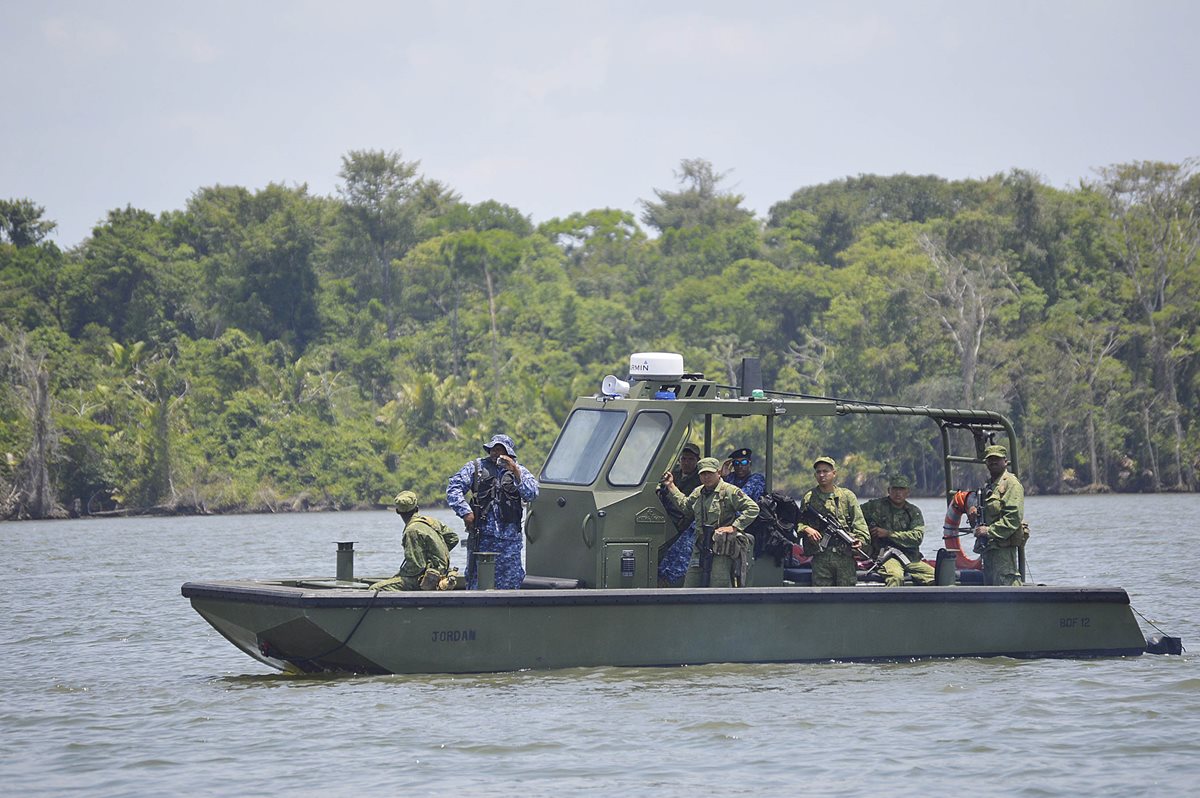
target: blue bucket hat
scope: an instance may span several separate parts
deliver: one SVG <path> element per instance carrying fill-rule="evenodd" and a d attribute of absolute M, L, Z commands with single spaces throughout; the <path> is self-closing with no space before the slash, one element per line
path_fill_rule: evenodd
<path fill-rule="evenodd" d="M 491 449 L 498 444 L 503 445 L 508 456 L 516 459 L 516 455 L 515 445 L 509 436 L 501 434 L 495 434 L 488 442 L 483 445 L 484 451 L 490 453 Z"/>

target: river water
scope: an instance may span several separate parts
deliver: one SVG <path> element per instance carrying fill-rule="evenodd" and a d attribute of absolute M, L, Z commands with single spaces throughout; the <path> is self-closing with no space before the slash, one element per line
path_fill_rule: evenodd
<path fill-rule="evenodd" d="M 285 794 L 291 796 L 397 795 L 554 796 L 565 794 L 643 796 L 839 794 L 1021 796 L 1190 794 L 1200 779 L 1200 672 L 1195 654 L 1068 661 L 995 658 L 873 664 L 731 665 L 650 669 L 598 668 L 460 676 L 300 677 L 277 674 L 233 648 L 189 608 L 178 587 L 190 579 L 332 575 L 337 540 L 357 540 L 357 574 L 391 574 L 400 563 L 400 521 L 393 513 L 363 513 L 2 523 L 0 535 L 11 569 L 0 590 L 3 643 L 0 655 L 0 782 L 6 795 L 136 796 Z M 1031 577 L 1042 584 L 1122 585 L 1144 617 L 1200 652 L 1200 595 L 1193 538 L 1200 529 L 1200 495 L 1029 498 Z M 920 499 L 930 525 L 925 554 L 937 550 L 942 504 Z"/>

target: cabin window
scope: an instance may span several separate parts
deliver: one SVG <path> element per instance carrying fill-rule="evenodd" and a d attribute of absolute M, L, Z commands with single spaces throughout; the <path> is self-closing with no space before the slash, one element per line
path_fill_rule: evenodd
<path fill-rule="evenodd" d="M 577 409 L 569 417 L 542 471 L 542 480 L 549 482 L 589 485 L 595 480 L 618 435 L 627 415 L 624 411 Z"/>
<path fill-rule="evenodd" d="M 611 484 L 623 486 L 641 484 L 649 467 L 655 456 L 663 439 L 671 426 L 671 418 L 669 414 L 661 412 L 643 412 L 638 415 L 628 435 L 609 472 L 608 480 Z"/>

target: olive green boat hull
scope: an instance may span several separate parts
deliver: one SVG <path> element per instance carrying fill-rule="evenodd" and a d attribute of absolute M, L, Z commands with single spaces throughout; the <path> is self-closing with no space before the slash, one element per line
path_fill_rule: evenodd
<path fill-rule="evenodd" d="M 286 582 L 222 581 L 185 583 L 181 592 L 202 616 L 237 647 L 259 661 L 284 671 L 379 673 L 470 673 L 594 666 L 667 666 L 696 664 L 889 660 L 972 656 L 1053 657 L 1135 656 L 1143 653 L 1146 641 L 1121 588 L 874 587 L 836 588 L 782 587 L 736 589 L 599 589 L 408 593 L 319 587 L 321 579 Z"/>

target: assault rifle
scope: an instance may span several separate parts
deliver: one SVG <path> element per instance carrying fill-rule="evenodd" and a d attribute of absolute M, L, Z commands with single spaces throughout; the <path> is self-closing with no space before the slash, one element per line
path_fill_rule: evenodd
<path fill-rule="evenodd" d="M 813 527 L 823 534 L 820 540 L 817 544 L 818 552 L 824 552 L 832 546 L 843 547 L 853 552 L 858 541 L 852 534 L 843 527 L 836 517 L 826 511 L 807 504 L 801 508 L 798 520 L 800 524 Z"/>
<path fill-rule="evenodd" d="M 899 560 L 903 566 L 909 563 L 908 555 L 901 549 L 891 544 L 887 544 L 880 550 L 879 554 L 875 557 L 871 566 L 867 569 L 866 573 L 869 574 L 874 572 L 884 565 L 888 560 L 894 558 Z"/>
<path fill-rule="evenodd" d="M 699 564 L 701 571 L 701 587 L 710 587 L 713 562 L 713 540 L 716 527 L 712 525 L 702 525 L 701 538 L 699 545 Z"/>
<path fill-rule="evenodd" d="M 968 493 L 967 503 L 968 511 L 968 526 L 973 536 L 978 526 L 983 522 L 985 486 L 980 488 L 973 492 L 977 497 L 977 511 L 973 519 L 971 517 L 969 513 L 971 493 Z M 986 550 L 988 542 L 987 537 L 974 537 L 974 541 L 972 549 L 974 553 L 981 554 Z"/>
<path fill-rule="evenodd" d="M 468 562 L 467 570 L 470 575 L 475 575 L 476 554 L 478 546 L 478 530 L 484 526 L 486 515 L 494 499 L 498 478 L 491 478 L 481 487 L 481 473 L 484 469 L 483 462 L 486 458 L 479 458 L 475 463 L 469 488 L 470 496 L 467 503 L 474 518 L 473 523 L 469 525 L 465 525 L 467 534 L 466 547 Z"/>

